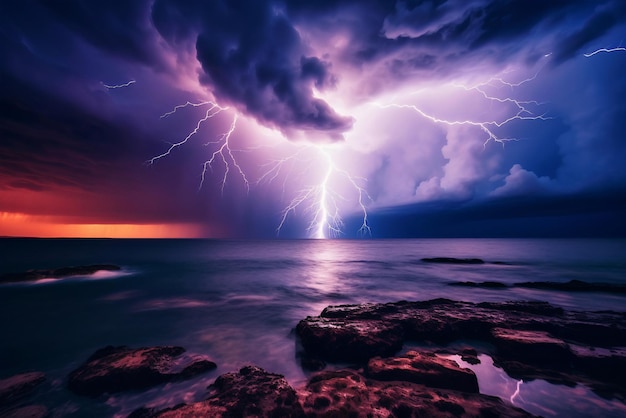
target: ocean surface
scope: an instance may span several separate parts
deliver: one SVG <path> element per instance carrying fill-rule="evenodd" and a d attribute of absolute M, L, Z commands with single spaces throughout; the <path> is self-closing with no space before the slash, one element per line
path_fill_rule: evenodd
<path fill-rule="evenodd" d="M 284 375 L 294 387 L 303 384 L 308 375 L 298 366 L 293 327 L 308 315 L 318 315 L 326 305 L 407 300 L 425 300 L 441 297 L 466 301 L 542 300 L 573 310 L 626 310 L 626 297 L 601 293 L 574 293 L 516 288 L 497 290 L 448 286 L 451 281 L 498 281 L 509 284 L 528 281 L 551 281 L 626 282 L 626 240 L 488 239 L 236 241 L 212 240 L 153 240 L 1 239 L 0 244 L 0 273 L 106 263 L 122 266 L 122 272 L 101 272 L 91 276 L 39 281 L 34 283 L 0 285 L 0 379 L 25 371 L 43 371 L 49 376 L 49 388 L 32 401 L 49 405 L 52 417 L 96 417 L 123 416 L 144 405 L 163 407 L 202 399 L 212 378 L 250 363 Z M 64 388 L 66 375 L 85 361 L 94 351 L 108 345 L 148 346 L 153 345 L 183 345 L 190 353 L 206 354 L 218 364 L 217 370 L 191 381 L 165 385 L 140 393 L 118 394 L 98 401 L 69 395 Z M 485 356 L 477 371 L 481 392 L 496 395 L 529 411 L 546 416 L 626 416 L 626 406 L 618 401 L 602 399 L 583 386 L 568 388 L 541 381 L 523 382 L 509 378 Z M 427 264 L 420 260 L 426 257 L 482 258 L 488 263 L 480 265 Z M 576 401 L 563 402 L 563 396 Z"/>

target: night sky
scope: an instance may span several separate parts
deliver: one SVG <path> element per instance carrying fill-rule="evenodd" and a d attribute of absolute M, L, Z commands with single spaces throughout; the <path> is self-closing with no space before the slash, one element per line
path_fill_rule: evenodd
<path fill-rule="evenodd" d="M 111 0 L 0 1 L 0 236 L 215 237 L 225 238 L 388 237 L 626 236 L 626 3 L 622 0 L 293 0 Z"/>

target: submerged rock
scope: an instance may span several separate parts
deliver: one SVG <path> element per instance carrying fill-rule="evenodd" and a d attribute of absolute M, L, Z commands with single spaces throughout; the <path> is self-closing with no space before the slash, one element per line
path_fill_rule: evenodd
<path fill-rule="evenodd" d="M 598 283 L 586 282 L 578 280 L 571 280 L 567 282 L 529 282 L 515 283 L 514 286 L 517 287 L 537 289 L 579 292 L 603 292 L 617 294 L 626 294 L 626 285 L 609 283 Z"/>
<path fill-rule="evenodd" d="M 440 257 L 436 257 L 432 258 L 422 258 L 421 261 L 428 263 L 453 264 L 485 264 L 484 260 L 477 258 L 462 258 Z"/>
<path fill-rule="evenodd" d="M 478 282 L 466 281 L 461 282 L 452 282 L 447 285 L 453 286 L 466 287 L 486 288 L 493 289 L 501 289 L 508 288 L 508 286 L 502 282 L 492 281 Z"/>
<path fill-rule="evenodd" d="M 52 278 L 56 279 L 65 277 L 74 276 L 91 275 L 99 271 L 117 271 L 122 270 L 120 266 L 108 264 L 98 264 L 94 265 L 76 266 L 45 270 L 29 270 L 25 272 L 15 273 L 8 273 L 0 275 L 0 283 L 9 283 L 35 281 L 47 278 Z"/>
<path fill-rule="evenodd" d="M 143 389 L 163 383 L 178 380 L 188 379 L 217 367 L 215 363 L 205 358 L 197 356 L 183 356 L 185 348 L 172 346 L 152 347 L 133 349 L 125 346 L 117 347 L 108 346 L 95 352 L 83 365 L 69 374 L 67 388 L 79 395 L 95 397 L 105 393 L 113 393 L 122 391 Z"/>
<path fill-rule="evenodd" d="M 10 405 L 22 399 L 32 393 L 34 389 L 46 380 L 45 374 L 40 372 L 30 372 L 17 375 L 4 379 L 0 380 L 0 408 Z"/>

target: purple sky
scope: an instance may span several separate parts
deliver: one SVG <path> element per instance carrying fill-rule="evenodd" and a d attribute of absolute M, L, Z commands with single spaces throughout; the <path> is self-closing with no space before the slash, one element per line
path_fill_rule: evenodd
<path fill-rule="evenodd" d="M 328 0 L 294 1 L 252 0 L 22 1 L 0 2 L 0 235 L 30 235 L 18 222 L 63 225 L 132 225 L 186 227 L 162 236 L 253 237 L 278 237 L 357 237 L 370 228 L 372 237 L 441 236 L 553 236 L 626 235 L 626 141 L 624 124 L 626 120 L 626 4 L 622 1 L 456 0 L 422 1 Z"/>

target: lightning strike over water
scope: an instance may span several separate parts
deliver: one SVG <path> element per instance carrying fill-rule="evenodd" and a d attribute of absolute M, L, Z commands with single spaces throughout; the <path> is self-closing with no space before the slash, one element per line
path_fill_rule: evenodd
<path fill-rule="evenodd" d="M 328 149 L 323 146 L 306 145 L 303 149 L 309 149 L 313 148 L 318 155 L 311 159 L 311 164 L 315 162 L 324 162 L 325 167 L 322 178 L 313 186 L 308 186 L 298 192 L 297 196 L 290 201 L 283 211 L 280 223 L 276 230 L 279 235 L 290 214 L 294 213 L 301 205 L 306 213 L 312 213 L 311 220 L 307 228 L 311 238 L 322 239 L 340 237 L 343 233 L 344 224 L 340 213 L 339 201 L 344 201 L 348 199 L 332 186 L 333 181 L 345 180 L 358 195 L 358 204 L 362 214 L 362 224 L 358 232 L 363 236 L 367 235 L 371 236 L 371 229 L 368 222 L 368 214 L 365 200 L 373 201 L 366 190 L 359 183 L 367 180 L 353 176 L 347 171 L 338 167 Z M 290 162 L 301 154 L 301 149 L 291 156 L 277 162 L 261 177 L 275 179 L 283 165 Z"/>
<path fill-rule="evenodd" d="M 332 183 L 336 181 L 345 181 L 358 196 L 358 205 L 362 215 L 362 223 L 358 231 L 362 236 L 371 235 L 366 205 L 366 201 L 372 200 L 365 189 L 361 184 L 365 179 L 353 176 L 347 171 L 339 167 L 333 159 L 329 149 L 308 143 L 298 146 L 293 153 L 286 157 L 267 164 L 268 168 L 254 184 L 274 182 L 279 176 L 284 175 L 283 186 L 283 193 L 285 193 L 289 176 L 297 169 L 299 178 L 308 177 L 310 172 L 318 172 L 317 167 L 324 166 L 324 174 L 319 181 L 300 190 L 282 212 L 280 221 L 276 230 L 278 235 L 286 223 L 290 214 L 294 213 L 301 205 L 305 212 L 312 214 L 307 231 L 311 237 L 320 239 L 340 237 L 344 225 L 340 213 L 339 201 L 344 201 L 348 199 L 333 188 Z M 236 149 L 232 148 L 231 139 L 237 128 L 239 116 L 236 112 L 228 129 L 214 140 L 206 142 L 205 146 L 218 145 L 203 164 L 199 189 L 203 187 L 209 172 L 213 170 L 215 164 L 218 160 L 225 166 L 221 181 L 221 192 L 223 193 L 230 175 L 234 170 L 241 178 L 247 192 L 250 191 L 251 184 L 243 168 L 235 156 Z M 221 113 L 230 110 L 212 101 L 204 101 L 192 102 L 188 101 L 159 116 L 164 119 L 187 107 L 199 107 L 208 106 L 203 117 L 198 120 L 194 129 L 189 132 L 185 138 L 170 145 L 166 151 L 147 160 L 146 164 L 151 165 L 160 159 L 169 156 L 175 149 L 184 145 L 198 133 L 205 122 Z"/>
<path fill-rule="evenodd" d="M 137 80 L 131 80 L 126 83 L 117 85 L 109 85 L 102 82 L 101 83 L 105 88 L 110 89 L 117 89 L 127 87 L 137 82 L 135 81 Z"/>
<path fill-rule="evenodd" d="M 350 200 L 345 192 L 339 192 L 338 184 L 342 184 L 355 193 L 358 208 L 362 214 L 362 221 L 358 232 L 363 236 L 372 236 L 368 218 L 367 203 L 374 202 L 363 185 L 366 179 L 354 176 L 346 170 L 340 167 L 333 157 L 332 146 L 302 143 L 289 156 L 266 163 L 267 169 L 254 184 L 271 183 L 283 176 L 282 190 L 284 195 L 288 188 L 287 182 L 305 184 L 289 202 L 283 210 L 275 233 L 279 235 L 291 216 L 295 215 L 299 209 L 310 217 L 307 229 L 308 237 L 320 239 L 340 237 L 343 233 L 344 223 L 340 213 L 343 202 Z M 424 110 L 419 104 L 393 101 L 386 103 L 372 102 L 368 104 L 383 109 L 406 109 L 415 112 L 432 123 L 449 126 L 472 126 L 480 129 L 486 136 L 483 147 L 491 141 L 505 145 L 507 141 L 517 141 L 518 138 L 500 136 L 496 130 L 514 121 L 544 121 L 552 118 L 536 111 L 543 103 L 533 100 L 521 100 L 511 96 L 493 93 L 493 89 L 499 91 L 503 88 L 514 89 L 536 79 L 538 72 L 533 76 L 513 83 L 498 75 L 475 85 L 453 84 L 443 85 L 468 94 L 476 94 L 490 106 L 500 106 L 502 117 L 493 119 L 467 118 L 446 118 Z M 213 172 L 216 162 L 220 160 L 225 168 L 220 181 L 222 195 L 232 173 L 236 173 L 245 186 L 246 192 L 250 191 L 251 184 L 235 153 L 241 151 L 232 147 L 232 137 L 236 130 L 239 116 L 236 112 L 228 129 L 214 140 L 206 142 L 204 146 L 216 146 L 202 166 L 199 190 L 204 186 L 209 171 Z M 195 127 L 181 140 L 171 144 L 166 151 L 145 162 L 151 166 L 158 160 L 170 155 L 175 149 L 185 144 L 199 132 L 205 122 L 221 113 L 230 110 L 212 101 L 185 102 L 160 116 L 164 119 L 188 107 L 207 107 L 203 117 L 198 120 Z M 412 94 L 422 94 L 421 90 Z"/>

